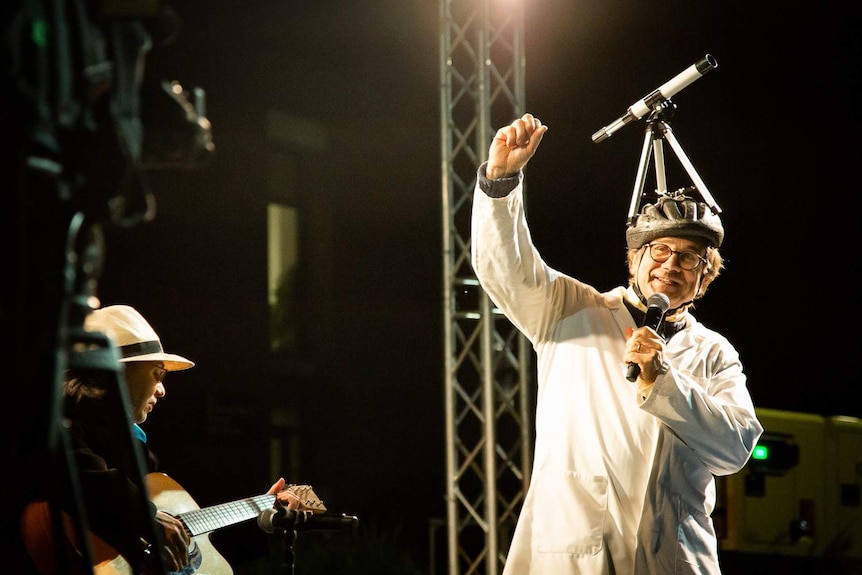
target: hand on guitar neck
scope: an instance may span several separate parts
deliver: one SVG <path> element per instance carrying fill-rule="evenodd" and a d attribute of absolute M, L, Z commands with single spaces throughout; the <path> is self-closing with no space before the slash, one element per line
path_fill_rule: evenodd
<path fill-rule="evenodd" d="M 267 494 L 276 496 L 276 507 L 283 506 L 291 510 L 302 511 L 306 511 L 314 513 L 324 513 L 326 508 L 322 501 L 314 492 L 311 485 L 286 484 L 284 478 L 280 478 L 270 489 Z"/>
<path fill-rule="evenodd" d="M 208 575 L 233 575 L 233 570 L 208 539 L 210 533 L 219 529 L 254 519 L 265 509 L 285 507 L 292 510 L 323 514 L 327 508 L 309 485 L 285 485 L 283 478 L 276 482 L 266 494 L 204 508 L 200 508 L 191 496 L 175 481 L 163 473 L 149 473 L 146 478 L 151 499 L 162 513 L 172 518 L 188 538 L 188 558 L 183 568 L 174 569 L 179 564 L 165 565 L 172 575 L 191 575 L 198 572 Z M 69 546 L 71 553 L 80 558 L 85 546 L 79 544 L 81 540 L 77 535 L 74 521 L 68 516 L 63 517 L 67 545 L 54 546 L 49 503 L 32 503 L 22 515 L 21 526 L 27 550 L 42 575 L 59 575 L 63 573 L 57 551 Z M 92 575 L 137 575 L 128 560 L 97 535 L 87 533 L 92 550 Z"/>

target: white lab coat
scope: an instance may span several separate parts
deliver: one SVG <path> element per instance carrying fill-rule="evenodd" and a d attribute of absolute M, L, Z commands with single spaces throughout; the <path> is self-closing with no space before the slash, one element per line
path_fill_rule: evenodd
<path fill-rule="evenodd" d="M 735 473 L 745 465 L 763 429 L 757 419 L 737 352 L 723 336 L 705 327 L 688 312 L 686 327 L 668 341 L 665 358 L 672 368 L 658 378 L 646 398 L 625 377 L 623 327 L 637 327 L 623 302 L 624 286 L 602 294 L 591 286 L 548 267 L 533 245 L 523 209 L 523 173 L 519 174 L 517 187 L 504 198 L 491 198 L 479 188 L 486 183 L 482 167 L 474 196 L 472 228 L 472 261 L 476 275 L 492 300 L 530 341 L 537 355 L 538 379 L 535 452 L 531 480 L 508 553 L 504 575 L 719 575 L 717 540 L 710 515 L 715 505 L 715 476 Z"/>

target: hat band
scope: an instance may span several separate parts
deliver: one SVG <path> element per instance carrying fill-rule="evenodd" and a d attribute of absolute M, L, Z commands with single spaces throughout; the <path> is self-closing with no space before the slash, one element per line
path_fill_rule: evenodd
<path fill-rule="evenodd" d="M 120 346 L 119 348 L 122 358 L 126 358 L 156 353 L 162 353 L 163 350 L 159 340 L 154 340 Z"/>

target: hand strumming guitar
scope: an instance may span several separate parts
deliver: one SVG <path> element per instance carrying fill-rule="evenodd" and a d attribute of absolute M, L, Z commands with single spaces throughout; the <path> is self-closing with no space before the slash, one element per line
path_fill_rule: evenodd
<path fill-rule="evenodd" d="M 159 510 L 156 514 L 156 521 L 162 527 L 164 536 L 164 547 L 162 555 L 165 565 L 171 572 L 180 571 L 189 566 L 189 549 L 191 542 L 191 537 L 181 520 L 166 512 Z"/>

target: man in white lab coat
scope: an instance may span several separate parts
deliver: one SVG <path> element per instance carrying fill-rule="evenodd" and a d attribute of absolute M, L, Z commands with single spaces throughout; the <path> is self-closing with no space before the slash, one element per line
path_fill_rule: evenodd
<path fill-rule="evenodd" d="M 724 268 L 719 249 L 725 233 L 717 213 L 680 190 L 646 204 L 626 230 L 630 283 L 602 293 L 587 283 L 548 267 L 532 242 L 523 206 L 524 167 L 535 152 L 548 128 L 528 113 L 495 133 L 487 161 L 479 167 L 472 214 L 472 264 L 482 287 L 512 323 L 527 336 L 537 355 L 538 381 L 535 454 L 530 484 L 508 554 L 503 575 L 720 575 L 717 538 L 711 519 L 716 493 L 714 477 L 738 472 L 746 463 L 764 428 L 758 422 L 738 354 L 727 338 L 699 323 L 689 309 Z M 658 322 L 644 320 L 659 299 L 664 301 Z"/>

